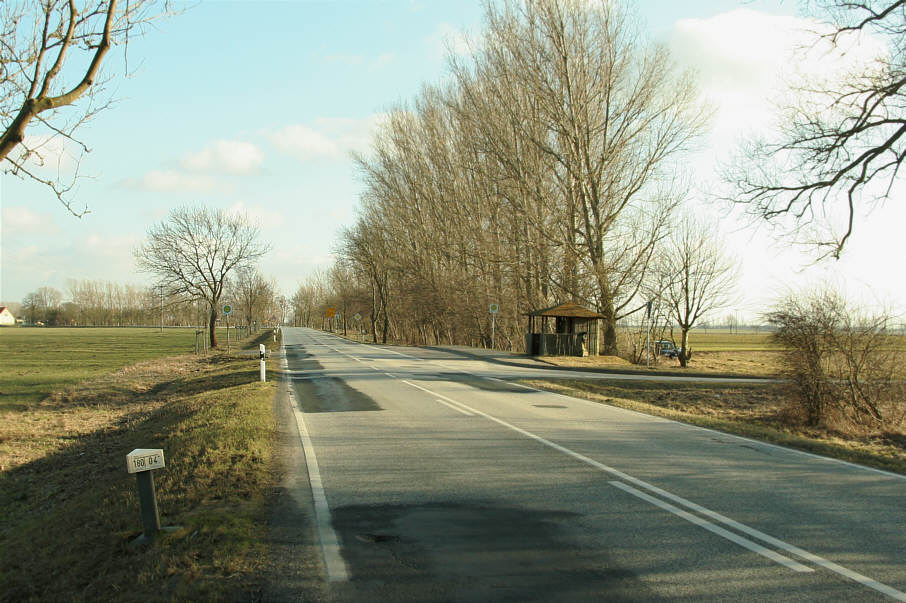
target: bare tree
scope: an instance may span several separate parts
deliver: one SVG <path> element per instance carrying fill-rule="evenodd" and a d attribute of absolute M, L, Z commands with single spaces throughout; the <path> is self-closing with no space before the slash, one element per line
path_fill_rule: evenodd
<path fill-rule="evenodd" d="M 294 318 L 293 324 L 313 328 L 321 327 L 320 319 L 324 314 L 324 309 L 329 305 L 327 301 L 328 296 L 327 275 L 321 271 L 317 271 L 308 276 L 304 282 L 299 284 L 295 293 L 289 301 L 293 310 Z"/>
<path fill-rule="evenodd" d="M 715 234 L 715 229 L 687 216 L 680 223 L 670 238 L 665 241 L 659 252 L 658 270 L 664 277 L 664 289 L 661 295 L 669 309 L 669 314 L 681 331 L 681 348 L 678 358 L 683 367 L 687 366 L 692 351 L 689 344 L 689 332 L 703 316 L 730 303 L 737 278 L 737 271 L 734 262 L 729 258 Z"/>
<path fill-rule="evenodd" d="M 229 287 L 230 293 L 229 299 L 234 301 L 238 311 L 238 320 L 243 320 L 250 329 L 253 321 L 264 323 L 273 313 L 276 307 L 277 288 L 275 282 L 267 280 L 256 267 L 248 265 L 236 268 L 234 277 L 230 281 Z"/>
<path fill-rule="evenodd" d="M 63 299 L 62 293 L 51 287 L 41 287 L 35 291 L 30 293 L 23 299 L 22 304 L 25 314 L 27 322 L 34 323 L 40 321 L 48 324 L 52 323 L 56 313 Z"/>
<path fill-rule="evenodd" d="M 216 347 L 216 322 L 219 315 L 219 303 L 231 271 L 250 265 L 270 250 L 269 246 L 258 242 L 259 229 L 251 224 L 246 217 L 229 214 L 221 210 L 187 206 L 172 210 L 168 218 L 149 229 L 146 242 L 135 250 L 134 255 L 139 268 L 156 276 L 160 283 L 172 294 L 182 294 L 194 299 L 205 300 L 209 310 L 210 346 Z"/>
<path fill-rule="evenodd" d="M 683 187 L 674 186 L 672 159 L 690 147 L 708 121 L 709 108 L 700 100 L 692 74 L 678 74 L 665 47 L 648 45 L 641 40 L 629 14 L 614 2 L 590 3 L 574 0 L 546 0 L 537 2 L 505 3 L 501 9 L 489 3 L 487 35 L 473 71 L 462 67 L 455 69 L 464 94 L 475 107 L 474 116 L 488 138 L 501 136 L 500 125 L 486 115 L 501 115 L 504 129 L 513 131 L 522 147 L 532 147 L 546 165 L 554 194 L 541 201 L 551 205 L 550 235 L 562 250 L 562 268 L 557 285 L 578 301 L 591 301 L 604 316 L 604 352 L 617 353 L 616 322 L 620 308 L 634 297 L 669 212 L 684 195 Z M 515 157 L 499 157 L 512 177 L 533 179 Z M 627 222 L 644 223 L 645 229 L 627 228 Z"/>
<path fill-rule="evenodd" d="M 145 25 L 152 19 L 169 11 L 169 1 L 129 0 L 123 3 L 116 0 L 7 0 L 0 4 L 0 134 L 0 158 L 4 171 L 39 182 L 51 188 L 62 204 L 76 216 L 84 215 L 88 209 L 75 210 L 67 196 L 76 180 L 64 181 L 58 169 L 57 176 L 47 176 L 36 170 L 50 161 L 49 141 L 62 138 L 80 149 L 79 156 L 88 151 L 87 146 L 75 138 L 76 129 L 110 104 L 103 97 L 104 79 L 100 70 L 111 48 L 119 44 L 126 45 L 130 38 L 141 34 Z M 79 109 L 61 110 L 81 102 Z M 28 136 L 32 124 L 38 124 L 38 129 Z"/>
<path fill-rule="evenodd" d="M 733 185 L 732 200 L 745 205 L 750 213 L 776 224 L 792 217 L 792 232 L 802 234 L 803 227 L 810 226 L 807 242 L 816 244 L 824 256 L 839 257 L 852 233 L 857 215 L 872 200 L 886 199 L 890 195 L 906 153 L 906 3 L 902 0 L 823 0 L 815 3 L 818 14 L 827 16 L 833 22 L 831 31 L 815 32 L 815 44 L 826 45 L 845 53 L 862 37 L 870 35 L 887 43 L 887 52 L 869 64 L 861 64 L 851 73 L 822 82 L 806 82 L 797 87 L 796 102 L 785 108 L 777 140 L 759 138 L 748 142 L 737 163 L 725 171 L 725 178 Z"/>

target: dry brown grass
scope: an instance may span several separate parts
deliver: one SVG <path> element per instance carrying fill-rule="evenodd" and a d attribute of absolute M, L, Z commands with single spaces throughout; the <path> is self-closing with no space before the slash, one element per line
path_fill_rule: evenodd
<path fill-rule="evenodd" d="M 824 455 L 906 474 L 906 426 L 900 425 L 882 430 L 859 429 L 852 427 L 844 429 L 805 427 L 792 402 L 793 393 L 790 384 L 779 382 L 774 383 L 729 385 L 700 382 L 669 383 L 649 381 L 563 380 L 559 381 L 530 381 L 531 386 L 685 422 L 801 449 Z"/>
<path fill-rule="evenodd" d="M 686 369 L 679 367 L 679 360 L 673 360 L 663 357 L 652 362 L 650 369 L 643 365 L 633 365 L 624 359 L 613 356 L 590 356 L 586 357 L 548 356 L 539 359 L 558 366 L 644 372 L 651 371 L 674 373 L 678 375 L 693 373 L 770 377 L 779 376 L 781 351 L 747 351 L 717 351 L 695 352 Z"/>

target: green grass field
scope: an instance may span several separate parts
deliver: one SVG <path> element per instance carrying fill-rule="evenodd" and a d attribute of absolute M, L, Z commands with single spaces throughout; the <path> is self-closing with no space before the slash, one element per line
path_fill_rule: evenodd
<path fill-rule="evenodd" d="M 145 360 L 194 352 L 195 330 L 191 328 L 156 329 L 150 328 L 0 328 L 0 350 L 4 369 L 0 375 L 0 412 L 25 408 L 38 402 L 57 389 Z M 218 329 L 218 341 L 226 341 L 226 329 Z"/>
<path fill-rule="evenodd" d="M 692 329 L 689 336 L 691 349 L 698 351 L 768 351 L 782 349 L 770 341 L 771 333 L 766 331 L 760 332 L 745 331 L 735 332 L 728 329 Z M 675 332 L 678 344 L 679 332 Z"/>

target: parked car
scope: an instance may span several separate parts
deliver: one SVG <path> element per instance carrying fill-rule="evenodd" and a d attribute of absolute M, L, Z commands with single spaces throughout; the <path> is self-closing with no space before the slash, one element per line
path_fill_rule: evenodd
<path fill-rule="evenodd" d="M 671 340 L 659 340 L 655 342 L 655 347 L 658 355 L 662 355 L 672 359 L 676 358 L 679 354 L 680 348 L 679 350 Z"/>

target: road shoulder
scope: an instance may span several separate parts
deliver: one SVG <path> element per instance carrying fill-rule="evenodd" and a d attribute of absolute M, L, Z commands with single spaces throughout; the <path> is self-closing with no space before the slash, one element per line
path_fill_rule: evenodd
<path fill-rule="evenodd" d="M 320 547 L 313 523 L 314 509 L 304 453 L 292 411 L 289 393 L 289 381 L 283 380 L 278 386 L 273 401 L 277 435 L 274 453 L 275 486 L 271 499 L 268 529 L 269 568 L 262 600 L 275 602 L 290 601 L 328 601 L 329 597 Z"/>

